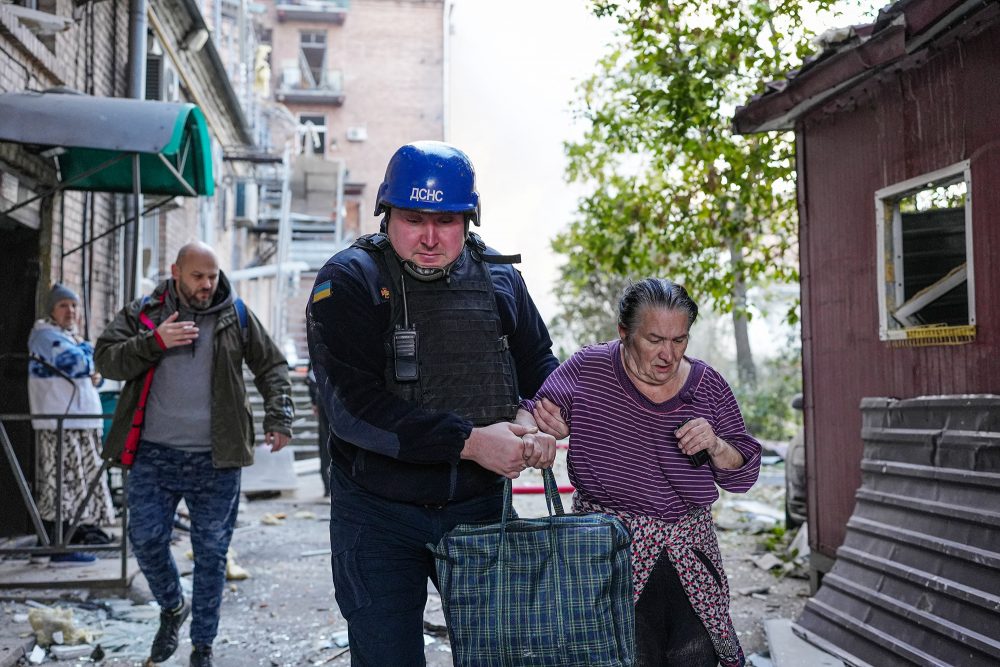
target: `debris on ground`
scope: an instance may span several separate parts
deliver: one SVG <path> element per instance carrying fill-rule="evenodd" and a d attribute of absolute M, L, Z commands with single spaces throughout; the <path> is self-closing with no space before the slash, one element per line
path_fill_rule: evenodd
<path fill-rule="evenodd" d="M 323 521 L 311 519 L 301 512 L 329 512 L 329 501 L 323 499 L 319 474 L 299 478 L 304 490 L 267 499 L 253 505 L 243 503 L 233 538 L 234 555 L 253 577 L 226 585 L 215 653 L 218 664 L 267 667 L 349 667 L 351 657 L 346 622 L 336 605 L 331 577 L 329 532 Z M 760 480 L 746 495 L 722 492 L 712 511 L 720 518 L 717 534 L 731 591 L 730 611 L 741 643 L 753 667 L 786 667 L 767 646 L 764 624 L 770 619 L 797 619 L 808 595 L 808 582 L 797 577 L 808 564 L 807 528 L 785 532 L 780 514 L 784 507 L 783 464 L 763 469 Z M 76 627 L 94 630 L 92 652 L 61 664 L 82 663 L 88 659 L 105 667 L 136 667 L 144 663 L 158 626 L 160 609 L 151 598 L 143 576 L 139 575 L 129 594 L 136 600 L 88 597 L 82 591 L 71 600 L 61 591 L 43 599 L 38 592 L 5 596 L 0 613 L 0 631 L 6 626 L 9 638 L 22 635 L 26 653 L 31 654 L 31 628 L 26 622 L 33 609 L 64 607 L 72 610 Z M 450 667 L 453 663 L 439 595 L 430 586 L 423 621 L 427 667 Z M 544 495 L 518 494 L 514 506 L 521 516 L 547 515 Z M 185 593 L 191 595 L 190 561 L 183 557 L 187 544 L 175 550 Z M 186 627 L 182 632 L 178 658 L 162 666 L 185 664 L 190 646 Z M 754 563 L 768 553 L 781 565 L 764 571 Z M 36 664 L 52 664 L 56 656 L 38 646 Z M 565 480 L 565 451 L 557 461 L 557 476 Z M 540 477 L 526 471 L 523 482 L 541 482 Z M 261 530 L 266 517 L 281 529 Z M 562 500 L 568 506 L 571 498 L 567 493 Z"/>
<path fill-rule="evenodd" d="M 44 661 L 46 657 L 46 653 L 44 649 L 40 646 L 36 645 L 33 649 L 31 653 L 29 654 L 28 659 L 31 664 L 40 664 Z"/>
<path fill-rule="evenodd" d="M 227 553 L 226 572 L 226 580 L 230 581 L 245 580 L 250 578 L 250 572 L 236 562 L 236 552 L 230 547 Z"/>
<path fill-rule="evenodd" d="M 766 571 L 771 570 L 782 565 L 782 561 L 773 554 L 771 553 L 766 553 L 754 560 L 754 564 L 761 569 Z"/>
<path fill-rule="evenodd" d="M 90 629 L 77 627 L 72 610 L 64 607 L 50 608 L 44 607 L 32 609 L 28 614 L 28 620 L 35 633 L 37 644 L 44 648 L 55 644 L 60 645 L 64 644 L 72 645 L 89 643 L 93 639 L 94 633 Z"/>

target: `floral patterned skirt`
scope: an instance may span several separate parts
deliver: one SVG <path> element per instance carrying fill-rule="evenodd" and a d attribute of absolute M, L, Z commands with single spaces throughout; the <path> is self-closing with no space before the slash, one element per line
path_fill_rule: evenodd
<path fill-rule="evenodd" d="M 79 506 L 86 496 L 89 486 L 101 469 L 100 444 L 100 431 L 96 429 L 65 429 L 63 433 L 62 520 L 67 523 L 72 520 Z M 49 522 L 56 519 L 57 439 L 57 430 L 37 430 L 37 450 L 36 501 L 41 517 Z M 81 522 L 85 524 L 106 525 L 113 523 L 115 516 L 106 476 L 97 486 L 81 516 Z"/>
<path fill-rule="evenodd" d="M 745 663 L 745 657 L 729 613 L 730 594 L 710 508 L 706 507 L 696 508 L 676 523 L 670 523 L 653 517 L 611 510 L 583 499 L 578 493 L 573 496 L 573 512 L 600 512 L 618 517 L 626 524 L 632 535 L 631 549 L 633 568 L 634 600 L 637 601 L 661 553 L 665 552 L 676 571 L 692 607 L 706 629 L 723 667 L 742 667 Z"/>

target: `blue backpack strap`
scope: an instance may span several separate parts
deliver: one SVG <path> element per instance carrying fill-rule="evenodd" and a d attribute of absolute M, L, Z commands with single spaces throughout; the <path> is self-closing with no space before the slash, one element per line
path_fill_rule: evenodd
<path fill-rule="evenodd" d="M 249 336 L 248 331 L 248 312 L 245 304 L 241 298 L 236 298 L 234 301 L 234 305 L 238 318 L 242 335 L 243 343 L 246 344 Z"/>

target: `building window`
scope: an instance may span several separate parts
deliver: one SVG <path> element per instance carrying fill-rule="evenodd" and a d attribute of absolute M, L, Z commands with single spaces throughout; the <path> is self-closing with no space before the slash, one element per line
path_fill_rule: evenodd
<path fill-rule="evenodd" d="M 974 278 L 972 248 L 971 181 L 969 162 L 964 162 L 879 190 L 875 198 L 879 242 L 878 267 L 880 318 L 879 329 L 880 339 L 902 345 L 936 345 L 970 342 L 975 336 Z"/>
<path fill-rule="evenodd" d="M 18 19 L 21 24 L 28 28 L 49 51 L 55 52 L 55 35 L 66 30 L 73 25 L 73 18 L 57 16 L 57 0 L 13 0 L 11 10 Z"/>
<path fill-rule="evenodd" d="M 142 246 L 141 259 L 142 264 L 141 273 L 143 278 L 155 284 L 159 280 L 160 274 L 159 268 L 160 216 L 159 211 L 142 216 L 141 241 Z"/>
<path fill-rule="evenodd" d="M 303 87 L 310 88 L 322 87 L 325 83 L 326 39 L 326 31 L 300 31 L 300 46 L 299 61 Z"/>
<path fill-rule="evenodd" d="M 304 114 L 299 116 L 299 129 L 298 127 L 300 153 L 309 155 L 310 154 L 321 156 L 325 154 L 327 131 L 325 115 L 308 115 Z"/>

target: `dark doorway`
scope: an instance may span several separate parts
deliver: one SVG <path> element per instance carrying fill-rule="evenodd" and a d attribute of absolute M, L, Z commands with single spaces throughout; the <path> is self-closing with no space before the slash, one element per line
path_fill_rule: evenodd
<path fill-rule="evenodd" d="M 0 310 L 0 413 L 27 413 L 29 409 L 27 386 L 27 342 L 35 317 L 35 298 L 40 273 L 39 250 L 39 233 L 7 218 L 0 217 L 0 283 L 3 287 L 3 306 Z M 0 514 L 0 536 L 30 533 L 33 529 L 7 458 L 0 453 L 0 501 L 5 509 Z M 15 453 L 29 483 L 33 484 L 34 459 L 33 432 L 29 422 L 4 422 L 4 427 L 13 445 Z"/>

